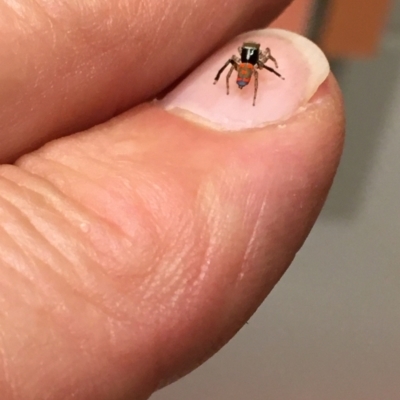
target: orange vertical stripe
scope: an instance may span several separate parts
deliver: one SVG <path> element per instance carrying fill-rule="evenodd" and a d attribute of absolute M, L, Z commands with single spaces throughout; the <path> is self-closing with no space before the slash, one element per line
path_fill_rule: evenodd
<path fill-rule="evenodd" d="M 377 50 L 387 18 L 389 13 L 391 2 L 390 0 L 330 0 L 326 12 L 326 19 L 320 39 L 319 44 L 328 55 L 332 57 L 357 56 L 368 56 L 373 54 Z"/>

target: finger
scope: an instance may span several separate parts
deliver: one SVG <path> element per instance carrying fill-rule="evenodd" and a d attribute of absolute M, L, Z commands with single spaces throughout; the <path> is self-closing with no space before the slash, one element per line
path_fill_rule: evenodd
<path fill-rule="evenodd" d="M 243 90 L 232 89 L 232 96 L 242 95 L 233 128 L 225 114 L 237 99 L 226 98 L 225 90 L 209 83 L 209 108 L 183 95 L 188 85 L 201 96 L 204 91 L 203 73 L 213 76 L 228 49 L 224 49 L 159 104 L 142 106 L 90 131 L 60 139 L 0 170 L 1 260 L 0 305 L 1 352 L 6 369 L 0 373 L 4 399 L 100 399 L 147 398 L 155 388 L 193 369 L 225 343 L 251 315 L 283 274 L 306 237 L 322 206 L 337 167 L 343 140 L 343 111 L 339 91 L 319 50 L 310 42 L 295 35 L 274 31 L 250 34 L 247 38 L 274 43 L 271 49 L 287 79 L 274 86 L 273 75 L 258 83 L 275 101 L 263 99 L 254 108 Z M 290 85 L 293 102 L 279 92 L 288 90 L 284 84 Z M 240 127 L 240 116 L 250 130 Z M 235 49 L 243 38 L 229 44 Z"/>
<path fill-rule="evenodd" d="M 135 0 L 106 1 L 98 0 L 83 4 L 79 0 L 59 3 L 41 1 L 29 2 L 0 2 L 0 138 L 0 160 L 9 161 L 51 139 L 93 126 L 154 95 L 170 84 L 219 44 L 243 30 L 268 24 L 290 0 L 230 0 L 223 2 L 208 0 L 189 1 L 185 0 L 161 1 L 154 2 Z"/>

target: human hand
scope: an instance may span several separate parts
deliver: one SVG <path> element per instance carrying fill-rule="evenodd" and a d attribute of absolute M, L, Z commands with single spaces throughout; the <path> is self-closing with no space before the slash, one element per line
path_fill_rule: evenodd
<path fill-rule="evenodd" d="M 314 223 L 330 187 L 342 149 L 343 115 L 340 93 L 319 52 L 309 43 L 274 33 L 254 33 L 246 37 L 268 43 L 286 80 L 282 81 L 266 71 L 260 71 L 257 105 L 252 107 L 253 84 L 239 92 L 232 78 L 230 95 L 226 97 L 225 76 L 213 87 L 216 72 L 244 39 L 236 39 L 207 62 L 161 102 L 139 106 L 110 121 L 112 117 L 155 96 L 228 39 L 245 30 L 265 26 L 289 1 L 267 0 L 128 1 L 8 2 L 0 3 L 1 161 L 16 163 L 0 167 L 0 391 L 2 400 L 58 399 L 145 399 L 157 388 L 196 367 L 228 341 L 256 309 L 287 268 Z M 71 135 L 92 126 L 91 130 Z M 39 151 L 29 152 L 46 143 Z"/>

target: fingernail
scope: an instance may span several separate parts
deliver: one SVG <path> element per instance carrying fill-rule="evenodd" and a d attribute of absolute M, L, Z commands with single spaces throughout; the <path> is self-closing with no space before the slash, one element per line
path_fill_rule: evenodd
<path fill-rule="evenodd" d="M 328 76 L 330 70 L 328 61 L 319 47 L 309 40 L 297 34 L 279 29 L 267 29 L 246 33 L 236 38 L 205 62 L 171 92 L 160 101 L 160 105 L 169 111 L 182 115 L 183 117 L 220 130 L 229 130 L 233 131 L 260 127 L 273 123 L 279 123 L 289 118 L 304 106 L 313 96 Z M 265 69 L 258 69 L 258 90 L 254 106 L 253 101 L 255 86 L 254 74 L 247 85 L 240 89 L 237 82 L 238 72 L 234 70 L 229 81 L 229 95 L 227 95 L 226 78 L 230 68 L 229 64 L 215 85 L 213 83 L 218 71 L 233 55 L 240 57 L 238 49 L 245 42 L 254 42 L 260 44 L 260 49 L 264 51 L 268 47 L 279 65 L 277 69 L 272 59 L 268 60 L 265 64 L 280 73 L 284 80 Z"/>

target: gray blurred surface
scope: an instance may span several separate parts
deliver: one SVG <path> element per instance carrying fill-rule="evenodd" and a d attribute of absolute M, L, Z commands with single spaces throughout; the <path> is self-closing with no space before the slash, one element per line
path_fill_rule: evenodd
<path fill-rule="evenodd" d="M 346 61 L 334 66 L 344 92 L 348 116 L 347 142 L 341 166 L 326 206 L 309 238 L 290 269 L 258 312 L 233 340 L 213 358 L 189 376 L 154 395 L 153 400 L 400 400 L 400 390 L 400 189 L 400 1 L 397 1 L 379 55 L 372 61 Z"/>

